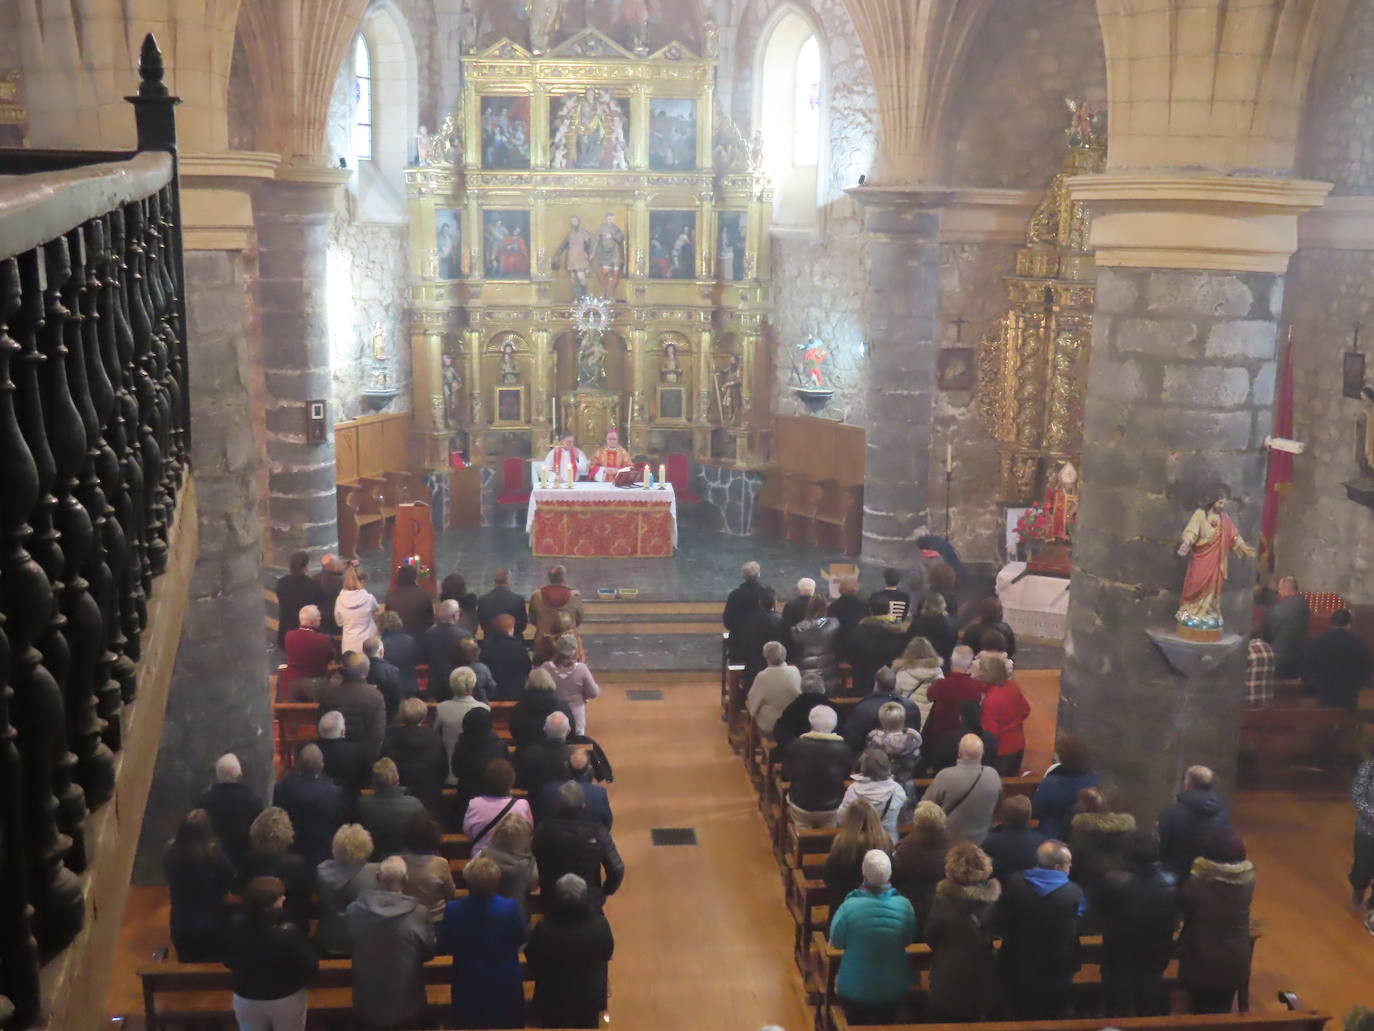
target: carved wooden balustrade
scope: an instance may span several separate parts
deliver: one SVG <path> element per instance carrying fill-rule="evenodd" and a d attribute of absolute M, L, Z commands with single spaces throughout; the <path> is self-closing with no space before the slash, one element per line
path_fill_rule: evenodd
<path fill-rule="evenodd" d="M 136 663 L 154 581 L 167 562 L 168 532 L 188 463 L 190 443 L 184 296 L 172 108 L 176 102 L 162 84 L 162 57 L 150 35 L 143 44 L 136 112 L 140 150 L 132 153 L 1 151 L 0 228 L 0 678 L 0 994 L 14 1007 L 8 1028 L 25 1028 L 40 1017 L 39 967 L 70 944 L 83 925 L 86 816 L 112 798 L 124 707 L 136 699 Z"/>

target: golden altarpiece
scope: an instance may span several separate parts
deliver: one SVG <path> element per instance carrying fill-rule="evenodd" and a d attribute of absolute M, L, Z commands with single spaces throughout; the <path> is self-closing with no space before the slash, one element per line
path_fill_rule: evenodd
<path fill-rule="evenodd" d="M 699 56 L 680 43 L 632 52 L 594 29 L 585 29 L 539 56 L 506 38 L 464 58 L 459 107 L 436 135 L 420 135 L 416 166 L 406 171 L 410 224 L 414 411 L 427 467 L 442 468 L 453 450 L 465 451 L 471 464 L 544 454 L 555 434 L 572 433 L 589 454 L 614 425 L 635 456 L 689 448 L 699 457 L 757 466 L 772 410 L 764 333 L 771 195 L 756 152 L 714 102 L 714 42 Z"/>
<path fill-rule="evenodd" d="M 1067 131 L 1068 150 L 1063 167 L 1036 208 L 1027 228 L 1025 244 L 1017 249 L 1014 273 L 1005 279 L 1011 305 L 979 346 L 977 404 L 981 417 L 996 440 L 1000 459 L 999 498 L 1014 507 L 1043 500 L 1065 462 L 1081 468 L 1083 416 L 1095 294 L 1095 265 L 1088 243 L 1089 217 L 1083 205 L 1072 202 L 1065 178 L 1102 171 L 1106 142 L 1096 113 L 1082 101 L 1072 101 L 1073 123 Z"/>

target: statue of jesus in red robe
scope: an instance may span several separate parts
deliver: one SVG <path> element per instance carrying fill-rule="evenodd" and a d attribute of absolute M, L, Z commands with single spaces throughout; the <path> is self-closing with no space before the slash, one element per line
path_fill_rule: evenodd
<path fill-rule="evenodd" d="M 1228 556 L 1233 553 L 1240 557 L 1252 557 L 1255 553 L 1242 539 L 1230 517 L 1225 512 L 1225 497 L 1213 496 L 1192 515 L 1184 531 L 1178 551 L 1179 556 L 1190 558 L 1176 617 L 1179 626 L 1193 630 L 1220 630 L 1222 626 L 1221 595 L 1228 573 Z"/>

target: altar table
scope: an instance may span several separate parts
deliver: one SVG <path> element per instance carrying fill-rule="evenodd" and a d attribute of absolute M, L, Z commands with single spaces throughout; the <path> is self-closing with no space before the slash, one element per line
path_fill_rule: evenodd
<path fill-rule="evenodd" d="M 536 487 L 531 493 L 526 527 L 534 557 L 672 557 L 677 543 L 676 497 L 671 484 L 664 484 L 662 489 L 620 488 L 604 483 L 578 482 L 569 489 Z"/>

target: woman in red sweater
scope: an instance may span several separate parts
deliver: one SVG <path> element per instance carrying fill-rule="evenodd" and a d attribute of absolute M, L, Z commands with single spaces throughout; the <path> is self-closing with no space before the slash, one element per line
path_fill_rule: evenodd
<path fill-rule="evenodd" d="M 1006 662 L 1001 658 L 991 655 L 982 655 L 974 666 L 979 680 L 989 685 L 983 701 L 982 714 L 983 731 L 996 737 L 997 743 L 996 767 L 1002 776 L 1018 776 L 1025 750 L 1024 722 L 1031 712 L 1029 704 L 1015 682 L 1009 678 Z"/>

